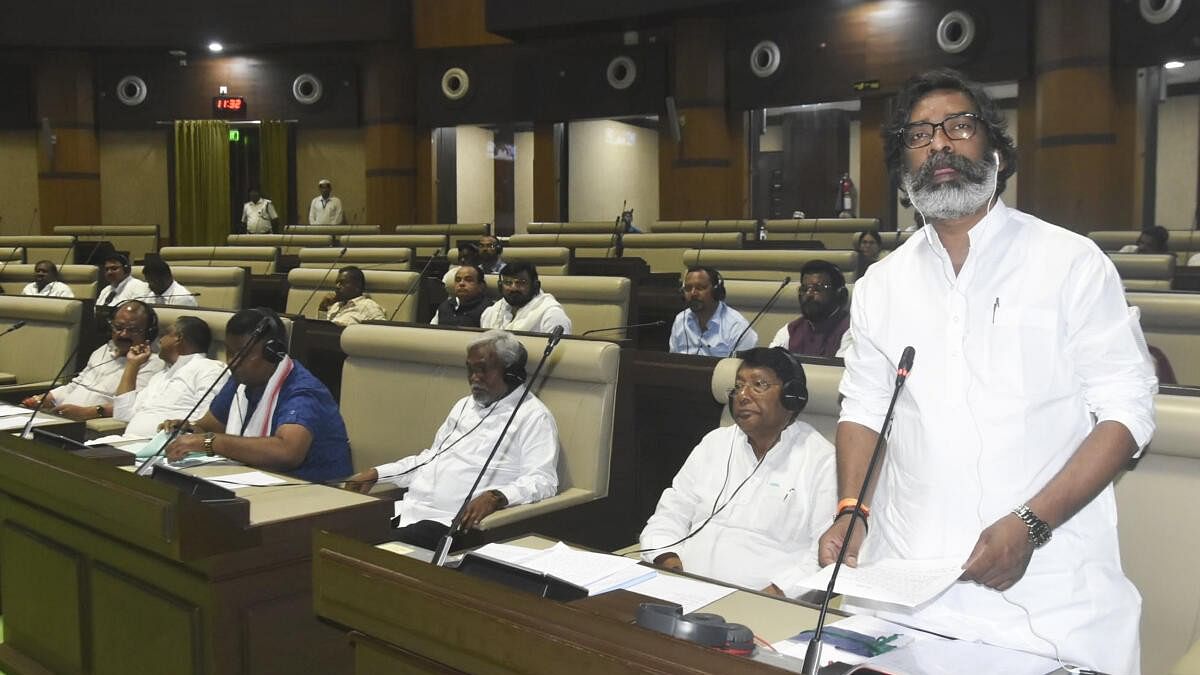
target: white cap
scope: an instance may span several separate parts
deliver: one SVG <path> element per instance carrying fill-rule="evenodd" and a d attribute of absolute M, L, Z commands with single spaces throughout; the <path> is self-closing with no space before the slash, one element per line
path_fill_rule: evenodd
<path fill-rule="evenodd" d="M 323 178 L 318 181 L 318 186 L 325 185 L 332 185 L 331 181 L 328 179 Z"/>

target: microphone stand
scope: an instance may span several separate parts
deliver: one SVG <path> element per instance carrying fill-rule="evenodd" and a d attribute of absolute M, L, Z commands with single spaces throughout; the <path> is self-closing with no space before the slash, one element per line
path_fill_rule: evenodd
<path fill-rule="evenodd" d="M 783 281 L 779 287 L 763 307 L 746 326 L 734 342 L 730 352 L 725 358 L 731 358 L 738 350 L 738 346 L 741 340 L 763 314 L 773 306 L 782 292 L 791 281 L 791 276 L 785 276 Z"/>
<path fill-rule="evenodd" d="M 823 645 L 822 640 L 827 611 L 834 593 L 834 589 L 838 573 L 843 565 L 856 522 L 864 517 L 860 506 L 864 500 L 889 430 L 896 402 L 910 371 L 915 355 L 915 349 L 909 345 L 904 350 L 900 360 L 893 394 L 888 407 L 883 426 L 877 438 L 857 499 L 857 503 L 851 514 L 845 537 L 832 570 L 825 597 L 822 602 L 817 624 L 812 637 L 809 642 L 801 671 L 803 675 L 817 675 L 820 667 L 820 654 Z"/>
<path fill-rule="evenodd" d="M 607 328 L 593 329 L 583 332 L 580 337 L 599 332 L 605 332 L 624 329 L 632 329 L 644 327 L 664 326 L 668 323 L 664 320 L 650 322 L 626 325 Z"/>
<path fill-rule="evenodd" d="M 388 322 L 392 321 L 409 298 L 420 286 L 426 273 L 434 260 L 440 255 L 442 249 L 437 249 L 422 268 L 415 283 L 405 295 L 389 317 Z"/>
<path fill-rule="evenodd" d="M 528 395 L 539 374 L 562 335 L 562 327 L 558 326 L 550 337 L 542 358 L 517 402 L 470 489 L 469 489 L 446 534 L 442 536 L 438 543 L 432 562 L 436 566 L 441 567 L 445 566 L 453 541 L 454 534 L 461 526 L 465 511 L 489 466 L 505 437 L 507 432 Z"/>
<path fill-rule="evenodd" d="M 43 393 L 21 432 L 20 437 L 27 440 L 32 439 L 31 431 L 37 414 L 43 406 L 46 398 L 54 388 L 65 371 L 68 365 L 72 362 L 79 350 L 78 342 L 69 356 L 51 382 L 50 387 L 47 391 Z"/>
<path fill-rule="evenodd" d="M 0 333 L 0 337 L 1 337 L 17 330 L 25 326 L 27 322 L 22 320 L 15 323 L 7 329 Z"/>

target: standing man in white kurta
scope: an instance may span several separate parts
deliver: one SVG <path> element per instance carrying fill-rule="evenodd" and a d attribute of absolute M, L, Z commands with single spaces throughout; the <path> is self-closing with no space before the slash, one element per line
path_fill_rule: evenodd
<path fill-rule="evenodd" d="M 840 390 L 845 397 L 836 439 L 839 497 L 855 501 L 888 404 L 899 358 L 906 345 L 916 347 L 916 364 L 895 409 L 894 424 L 871 507 L 865 544 L 858 526 L 846 554 L 850 565 L 884 558 L 927 559 L 954 557 L 964 561 L 961 580 L 929 603 L 906 612 L 876 608 L 881 615 L 946 634 L 1049 655 L 1111 673 L 1138 673 L 1140 596 L 1120 567 L 1113 479 L 1153 434 L 1154 369 L 1136 345 L 1137 327 L 1126 308 L 1121 283 L 1110 260 L 1088 239 L 1010 208 L 996 197 L 1015 170 L 1016 152 L 1001 115 L 982 88 L 953 71 L 938 70 L 913 78 L 903 88 L 884 138 L 886 163 L 927 226 L 871 269 L 855 287 L 851 325 L 853 340 Z M 842 515 L 821 538 L 820 562 L 830 564 L 844 542 L 849 518 Z"/>
<path fill-rule="evenodd" d="M 806 380 L 802 367 L 781 348 L 757 348 L 741 353 L 744 359 L 729 395 L 730 411 L 736 424 L 712 431 L 697 445 L 662 496 L 640 536 L 643 559 L 668 569 L 693 573 L 767 592 L 795 596 L 806 590 L 796 583 L 816 571 L 816 544 L 836 504 L 834 447 L 808 424 L 796 419 L 807 400 Z"/>
<path fill-rule="evenodd" d="M 321 179 L 318 184 L 320 194 L 310 202 L 309 225 L 339 225 L 344 223 L 344 213 L 342 203 L 338 197 L 332 195 L 332 183 L 327 179 Z"/>

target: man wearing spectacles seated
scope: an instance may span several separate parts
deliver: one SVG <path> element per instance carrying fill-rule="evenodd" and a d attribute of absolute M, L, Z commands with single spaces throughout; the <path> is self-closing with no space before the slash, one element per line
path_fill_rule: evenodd
<path fill-rule="evenodd" d="M 157 317 L 153 309 L 141 301 L 129 300 L 119 306 L 110 322 L 111 339 L 92 353 L 85 368 L 72 378 L 68 383 L 53 389 L 45 395 L 47 399 L 41 408 L 75 420 L 86 420 L 112 416 L 114 397 L 126 368 L 128 356 L 133 347 L 149 350 L 157 334 Z M 156 355 L 150 355 L 139 369 L 136 379 L 136 388 L 144 388 L 151 378 L 166 366 Z M 41 401 L 39 396 L 30 396 L 21 403 L 27 407 L 36 408 Z"/>
<path fill-rule="evenodd" d="M 841 356 L 847 346 L 849 322 L 848 293 L 843 275 L 836 265 L 823 260 L 814 260 L 806 263 L 801 270 L 801 282 L 798 292 L 802 315 L 781 328 L 772 339 L 770 346 L 787 348 L 793 354 L 824 357 Z"/>
<path fill-rule="evenodd" d="M 807 423 L 797 419 L 807 401 L 806 380 L 802 366 L 782 348 L 756 348 L 739 354 L 743 359 L 727 397 L 735 425 L 715 428 L 696 446 L 662 497 L 640 536 L 642 558 L 667 569 L 688 572 L 771 593 L 795 596 L 805 591 L 797 582 L 816 571 L 817 540 L 829 523 L 836 506 L 834 446 Z"/>
<path fill-rule="evenodd" d="M 723 278 L 715 268 L 697 266 L 689 268 L 684 277 L 684 283 L 680 291 L 686 306 L 674 319 L 669 339 L 669 352 L 676 353 L 722 357 L 730 356 L 735 350 L 752 348 L 758 345 L 758 336 L 741 313 L 725 304 L 726 291 Z"/>
<path fill-rule="evenodd" d="M 564 334 L 572 333 L 572 322 L 553 295 L 542 291 L 536 268 L 531 263 L 515 262 L 506 265 L 500 275 L 499 286 L 505 302 L 497 302 L 486 309 L 481 316 L 480 327 L 517 331 L 550 333 L 558 326 L 562 326 Z"/>

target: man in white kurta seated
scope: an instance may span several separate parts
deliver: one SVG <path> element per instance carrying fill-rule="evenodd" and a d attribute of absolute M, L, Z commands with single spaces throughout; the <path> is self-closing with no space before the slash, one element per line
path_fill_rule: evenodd
<path fill-rule="evenodd" d="M 52 410 L 56 413 L 75 420 L 86 420 L 112 416 L 114 397 L 126 366 L 129 352 L 136 345 L 152 346 L 157 334 L 157 318 L 152 308 L 141 301 L 131 300 L 119 305 L 110 322 L 111 339 L 92 353 L 85 368 L 73 377 L 71 381 L 48 392 L 41 410 Z M 163 361 L 152 354 L 139 370 L 136 381 L 138 389 L 145 386 L 152 376 L 164 368 Z M 41 397 L 31 395 L 22 402 L 27 407 L 36 408 L 41 401 Z"/>
<path fill-rule="evenodd" d="M 128 300 L 145 300 L 151 294 L 149 286 L 143 281 L 131 276 L 131 268 L 128 258 L 119 253 L 111 252 L 102 261 L 103 278 L 109 284 L 100 290 L 95 305 L 100 306 L 115 307 Z"/>
<path fill-rule="evenodd" d="M 152 356 L 149 343 L 134 345 L 129 351 L 113 405 L 113 418 L 128 422 L 123 435 L 129 438 L 152 438 L 162 422 L 172 419 L 181 419 L 193 409 L 193 422 L 204 416 L 217 389 L 213 384 L 224 370 L 224 363 L 206 357 L 211 341 L 211 329 L 205 321 L 193 316 L 181 316 L 171 325 L 163 327 L 159 339 L 159 356 L 167 367 L 152 376 L 143 388 L 137 385 L 143 367 Z"/>
<path fill-rule="evenodd" d="M 518 331 L 550 333 L 558 326 L 562 326 L 564 334 L 570 334 L 572 330 L 571 321 L 560 303 L 550 294 L 542 291 L 536 267 L 529 263 L 516 262 L 507 264 L 501 273 L 499 283 L 504 302 L 497 302 L 483 312 L 481 316 L 481 327 Z"/>
<path fill-rule="evenodd" d="M 149 304 L 194 307 L 198 306 L 197 297 L 184 286 L 174 279 L 170 266 L 160 258 L 152 258 L 146 262 L 143 268 L 143 273 L 150 290 L 149 297 L 145 298 Z"/>
<path fill-rule="evenodd" d="M 527 354 L 520 342 L 508 332 L 491 329 L 467 347 L 467 365 L 470 394 L 456 402 L 436 434 L 432 445 L 418 454 L 361 472 L 350 479 L 347 486 L 365 492 L 380 479 L 409 489 L 396 505 L 395 539 L 432 550 L 445 533 L 496 442 L 525 387 Z M 532 392 L 526 398 L 467 507 L 462 522 L 463 529 L 475 527 L 492 512 L 510 506 L 536 502 L 558 493 L 557 463 L 559 452 L 558 431 L 553 415 Z"/>
<path fill-rule="evenodd" d="M 836 505 L 835 460 L 833 445 L 797 416 L 807 401 L 806 379 L 801 365 L 782 348 L 756 348 L 740 353 L 744 360 L 738 370 L 734 387 L 729 390 L 729 406 L 735 424 L 709 432 L 690 455 L 663 495 L 640 536 L 643 559 L 668 569 L 692 573 L 759 590 L 795 597 L 806 590 L 796 583 L 816 571 L 816 540 L 827 527 Z"/>
<path fill-rule="evenodd" d="M 24 287 L 22 295 L 29 296 L 75 298 L 74 294 L 70 287 L 59 280 L 59 273 L 57 267 L 51 260 L 41 260 L 35 264 L 34 281 Z"/>

